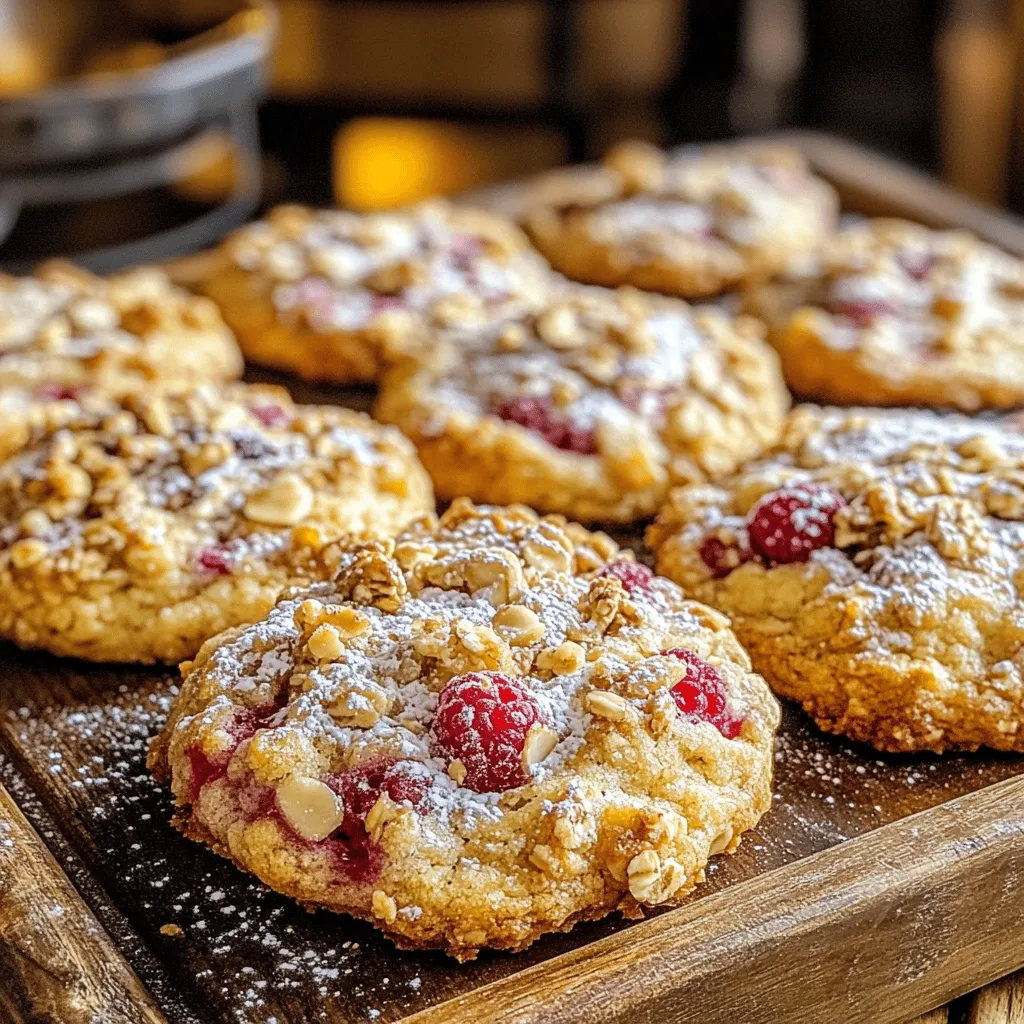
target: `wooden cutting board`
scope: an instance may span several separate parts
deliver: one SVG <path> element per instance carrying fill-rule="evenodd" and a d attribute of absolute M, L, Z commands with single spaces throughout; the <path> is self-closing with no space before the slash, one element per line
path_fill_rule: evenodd
<path fill-rule="evenodd" d="M 174 692 L 173 672 L 92 666 L 0 648 L 0 1020 L 108 1024 L 297 1024 L 407 1021 L 422 1024 L 601 1021 L 720 1024 L 887 1024 L 904 1021 L 1024 965 L 1024 758 L 985 754 L 948 757 L 887 757 L 819 734 L 800 711 L 788 707 L 777 747 L 777 791 L 773 809 L 733 856 L 714 860 L 705 886 L 684 906 L 631 924 L 614 917 L 542 940 L 522 955 L 489 954 L 461 967 L 437 954 L 398 953 L 368 925 L 324 912 L 306 913 L 169 828 L 170 800 L 144 771 L 146 741 L 159 728 Z M 834 139 L 802 135 L 796 139 L 822 173 L 838 185 L 849 210 L 908 215 L 935 225 L 965 225 L 1024 254 L 1024 225 L 948 193 L 936 183 Z M 368 407 L 369 392 L 292 384 L 296 398 Z M 521 190 L 510 188 L 488 198 L 514 203 Z"/>

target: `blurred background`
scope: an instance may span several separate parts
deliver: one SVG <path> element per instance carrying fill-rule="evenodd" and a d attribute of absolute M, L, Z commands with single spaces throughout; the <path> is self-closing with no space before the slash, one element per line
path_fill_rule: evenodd
<path fill-rule="evenodd" d="M 374 210 L 530 173 L 561 162 L 595 158 L 617 139 L 637 136 L 666 144 L 804 128 L 836 133 L 935 172 L 959 189 L 988 202 L 1024 212 L 1024 0 L 317 0 L 0 0 L 0 265 L 18 270 L 52 254 L 77 255 L 98 270 L 204 246 L 256 209 L 290 199 Z"/>

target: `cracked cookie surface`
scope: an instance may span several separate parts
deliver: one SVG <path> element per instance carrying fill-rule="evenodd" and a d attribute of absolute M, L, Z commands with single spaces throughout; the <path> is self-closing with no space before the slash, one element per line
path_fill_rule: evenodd
<path fill-rule="evenodd" d="M 607 536 L 522 508 L 487 509 L 460 500 L 435 524 L 422 521 L 392 540 L 330 545 L 322 556 L 335 567 L 333 579 L 287 595 L 264 621 L 214 637 L 183 670 L 184 680 L 166 727 L 150 748 L 150 768 L 173 788 L 179 828 L 297 900 L 368 919 L 403 947 L 438 948 L 464 960 L 486 947 L 522 949 L 543 934 L 619 910 L 636 917 L 641 907 L 676 903 L 699 883 L 710 855 L 734 849 L 769 806 L 778 705 L 719 614 L 685 599 L 678 588 L 621 553 Z"/>
<path fill-rule="evenodd" d="M 891 406 L 914 405 L 975 410 L 1015 408 L 1024 403 L 1024 263 L 962 231 L 937 231 L 905 221 L 881 219 L 855 224 L 838 233 L 825 247 L 818 266 L 754 290 L 745 302 L 750 311 L 766 319 L 789 385 L 802 397 L 835 403 Z"/>
<path fill-rule="evenodd" d="M 73 398 L 93 390 L 116 397 L 147 387 L 180 390 L 200 383 L 229 381 L 242 375 L 242 357 L 231 333 L 212 302 L 173 286 L 161 270 L 142 268 L 99 278 L 77 267 L 55 261 L 42 266 L 33 276 L 17 277 L 0 274 L 0 391 L 23 391 L 37 399 Z"/>
<path fill-rule="evenodd" d="M 777 693 L 800 702 L 822 728 L 892 751 L 976 749 L 1024 750 L 1024 603 L 1024 437 L 1013 423 L 983 422 L 920 411 L 844 410 L 803 407 L 793 412 L 777 449 L 717 486 L 683 488 L 674 492 L 647 535 L 660 571 L 679 582 L 689 595 L 727 613 L 753 661 Z"/>
<path fill-rule="evenodd" d="M 22 646 L 98 661 L 174 662 L 194 654 L 208 637 L 231 625 L 263 616 L 285 586 L 322 577 L 325 571 L 315 554 L 325 542 L 346 532 L 395 531 L 419 515 L 433 511 L 432 487 L 410 444 L 395 431 L 350 410 L 294 405 L 282 389 L 236 385 L 224 389 L 208 386 L 174 396 L 147 392 L 117 402 L 97 399 L 41 403 L 26 428 L 22 447 L 0 465 L 0 635 Z"/>
<path fill-rule="evenodd" d="M 625 143 L 612 150 L 600 168 L 571 168 L 548 175 L 539 182 L 522 220 L 528 234 L 553 267 L 575 281 L 609 286 L 628 285 L 692 299 L 713 296 L 725 290 L 765 280 L 817 249 L 836 223 L 837 200 L 831 187 L 811 173 L 803 156 L 787 147 L 764 145 L 712 146 L 673 157 L 642 143 Z"/>
<path fill-rule="evenodd" d="M 776 440 L 789 401 L 773 353 L 761 339 L 761 326 L 749 318 L 732 318 L 717 308 L 691 308 L 681 301 L 637 292 L 570 286 L 538 313 L 511 324 L 496 323 L 475 331 L 447 334 L 427 358 L 400 366 L 385 376 L 375 412 L 380 419 L 397 424 L 414 441 L 441 498 L 461 496 L 496 503 L 520 502 L 582 520 L 627 522 L 653 515 L 670 485 L 726 473 Z"/>
<path fill-rule="evenodd" d="M 218 303 L 249 359 L 311 379 L 338 382 L 371 382 L 396 358 L 429 344 L 433 329 L 521 315 L 542 301 L 554 280 L 546 264 L 515 225 L 494 215 L 434 200 L 400 212 L 364 214 L 290 206 L 276 209 L 264 220 L 240 228 L 222 244 L 220 267 L 199 286 Z"/>

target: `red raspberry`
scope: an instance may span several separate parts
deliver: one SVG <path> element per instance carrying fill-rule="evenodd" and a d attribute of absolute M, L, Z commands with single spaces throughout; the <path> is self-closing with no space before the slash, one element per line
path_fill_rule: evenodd
<path fill-rule="evenodd" d="M 402 310 L 406 308 L 406 302 L 401 296 L 385 295 L 374 295 L 371 300 L 370 311 L 371 317 L 375 317 L 387 311 Z"/>
<path fill-rule="evenodd" d="M 225 728 L 231 739 L 231 746 L 212 757 L 208 756 L 199 745 L 193 744 L 187 751 L 191 769 L 190 793 L 189 797 L 190 803 L 195 803 L 202 788 L 208 783 L 224 776 L 232 756 L 239 745 L 250 737 L 260 728 L 266 727 L 269 721 L 280 709 L 279 703 L 272 703 L 256 708 L 235 707 L 231 722 Z"/>
<path fill-rule="evenodd" d="M 521 762 L 525 739 L 530 727 L 543 720 L 535 700 L 519 681 L 494 673 L 469 673 L 449 681 L 439 695 L 433 729 L 436 745 L 448 764 L 458 759 L 467 770 L 463 785 L 477 792 L 501 792 L 524 784 L 529 780 Z"/>
<path fill-rule="evenodd" d="M 737 531 L 733 543 L 727 543 L 715 534 L 708 534 L 700 546 L 700 556 L 711 571 L 713 578 L 724 578 L 740 565 L 753 559 L 754 554 L 750 546 L 749 536 L 746 530 Z"/>
<path fill-rule="evenodd" d="M 233 569 L 233 564 L 229 553 L 225 548 L 218 546 L 212 546 L 202 550 L 197 557 L 198 564 L 204 569 L 217 575 L 229 575 Z"/>
<path fill-rule="evenodd" d="M 651 593 L 651 584 L 654 574 L 648 567 L 640 563 L 624 560 L 619 560 L 603 567 L 598 573 L 598 577 L 613 577 L 619 580 L 627 592 L 632 595 L 638 592 Z"/>
<path fill-rule="evenodd" d="M 430 784 L 429 778 L 416 761 L 383 756 L 375 758 L 352 767 L 339 776 L 338 791 L 342 797 L 347 811 L 364 819 L 383 791 L 387 793 L 397 804 L 408 800 L 415 810 L 420 810 Z"/>
<path fill-rule="evenodd" d="M 834 541 L 834 515 L 845 503 L 841 495 L 822 485 L 811 483 L 801 483 L 788 486 L 764 496 L 750 512 L 748 527 L 751 545 L 760 555 L 774 563 L 789 563 L 806 562 L 814 550 L 832 546 Z"/>
<path fill-rule="evenodd" d="M 732 739 L 739 735 L 743 719 L 735 717 L 728 707 L 725 684 L 717 670 L 688 648 L 674 648 L 661 652 L 665 655 L 675 657 L 687 666 L 686 676 L 670 689 L 679 711 L 684 717 L 713 724 L 725 738 Z"/>
<path fill-rule="evenodd" d="M 592 455 L 597 453 L 596 436 L 592 429 L 575 426 L 555 413 L 550 398 L 525 396 L 507 400 L 495 406 L 494 413 L 501 419 L 515 423 L 537 434 L 553 447 L 583 455 Z"/>
<path fill-rule="evenodd" d="M 208 783 L 222 777 L 226 772 L 230 754 L 223 756 L 219 754 L 214 758 L 209 758 L 198 744 L 194 744 L 186 750 L 190 766 L 190 778 L 189 803 L 195 804 L 203 787 Z"/>
<path fill-rule="evenodd" d="M 36 394 L 39 399 L 48 401 L 69 400 L 77 400 L 83 389 L 54 383 L 48 383 L 38 386 Z"/>
<path fill-rule="evenodd" d="M 391 799 L 397 803 L 408 801 L 417 812 L 424 813 L 423 802 L 430 785 L 430 779 L 415 760 L 378 757 L 353 767 L 338 775 L 325 778 L 325 783 L 341 796 L 344 804 L 344 816 L 341 826 L 324 843 L 331 852 L 337 865 L 355 883 L 367 883 L 378 875 L 383 862 L 383 851 L 370 837 L 365 828 L 365 818 L 383 792 L 387 792 Z"/>
<path fill-rule="evenodd" d="M 276 403 L 268 402 L 249 406 L 250 413 L 265 427 L 272 429 L 283 429 L 291 423 L 293 418 L 289 412 Z"/>
<path fill-rule="evenodd" d="M 935 257 L 929 253 L 909 250 L 904 250 L 897 253 L 896 260 L 907 275 L 914 279 L 919 281 L 925 278 L 935 264 Z"/>
<path fill-rule="evenodd" d="M 890 300 L 878 299 L 876 300 L 839 300 L 831 303 L 831 308 L 834 313 L 847 317 L 858 327 L 865 328 L 869 326 L 876 320 L 884 316 L 894 316 L 898 314 L 900 308 Z"/>
<path fill-rule="evenodd" d="M 483 243 L 477 236 L 461 233 L 453 237 L 449 249 L 452 261 L 455 266 L 464 271 L 469 271 L 480 258 L 483 252 Z"/>

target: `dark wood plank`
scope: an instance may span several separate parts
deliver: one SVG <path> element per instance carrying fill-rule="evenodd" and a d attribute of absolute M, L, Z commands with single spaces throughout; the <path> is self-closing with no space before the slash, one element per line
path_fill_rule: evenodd
<path fill-rule="evenodd" d="M 967 1024 L 1024 1024 L 1024 974 L 1015 974 L 981 990 L 972 997 L 970 1008 L 967 1015 Z"/>
<path fill-rule="evenodd" d="M 577 1024 L 600 1021 L 627 1024 L 818 1024 L 823 1021 L 865 1024 L 902 1021 L 971 989 L 980 977 L 995 979 L 1024 962 L 1024 779 L 1014 779 L 904 820 L 611 937 L 411 1018 L 407 1024 Z"/>
<path fill-rule="evenodd" d="M 0 784 L 0 979 L 0 1014 L 15 1024 L 98 1024 L 165 1024 L 165 1018 L 6 790 Z"/>

